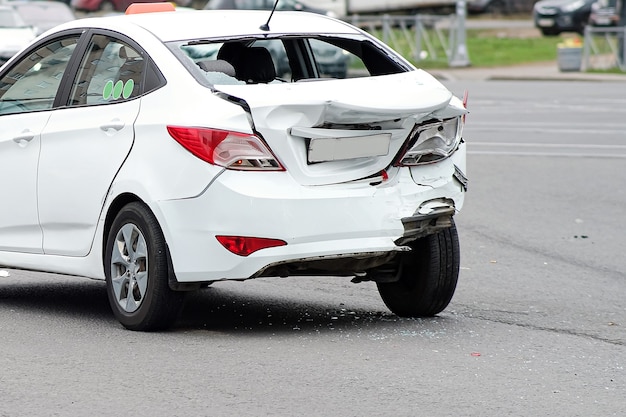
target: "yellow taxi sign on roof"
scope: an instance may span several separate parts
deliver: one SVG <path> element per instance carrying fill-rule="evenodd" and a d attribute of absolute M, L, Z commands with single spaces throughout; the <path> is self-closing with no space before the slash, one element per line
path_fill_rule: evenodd
<path fill-rule="evenodd" d="M 135 14 L 158 12 L 175 11 L 175 8 L 173 4 L 169 2 L 154 2 L 152 3 L 133 3 L 128 6 L 125 13 L 126 15 Z"/>

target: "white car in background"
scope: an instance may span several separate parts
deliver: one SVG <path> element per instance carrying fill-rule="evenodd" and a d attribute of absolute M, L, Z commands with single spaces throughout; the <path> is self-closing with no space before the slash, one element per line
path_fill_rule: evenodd
<path fill-rule="evenodd" d="M 72 10 L 67 4 L 54 0 L 38 0 L 34 1 L 30 0 L 12 0 L 6 3 L 19 13 L 22 19 L 27 25 L 32 27 L 35 30 L 36 36 L 60 24 L 75 20 L 76 18 Z"/>
<path fill-rule="evenodd" d="M 10 58 L 33 40 L 36 36 L 35 28 L 26 24 L 20 15 L 11 6 L 0 3 L 0 66 Z"/>
<path fill-rule="evenodd" d="M 459 245 L 453 217 L 462 207 L 467 184 L 463 131 L 465 105 L 433 77 L 417 69 L 377 39 L 348 24 L 322 15 L 299 12 L 276 12 L 270 20 L 267 11 L 172 11 L 169 3 L 133 5 L 128 15 L 78 20 L 61 25 L 9 61 L 0 72 L 0 266 L 105 279 L 113 314 L 129 330 L 156 330 L 173 324 L 186 292 L 223 280 L 244 280 L 258 277 L 323 275 L 351 277 L 354 282 L 375 281 L 388 308 L 402 317 L 432 316 L 445 309 L 454 294 L 459 270 Z M 312 42 L 324 42 L 351 55 L 347 79 L 322 78 Z M 289 63 L 289 71 L 278 79 L 267 43 L 279 44 Z"/>

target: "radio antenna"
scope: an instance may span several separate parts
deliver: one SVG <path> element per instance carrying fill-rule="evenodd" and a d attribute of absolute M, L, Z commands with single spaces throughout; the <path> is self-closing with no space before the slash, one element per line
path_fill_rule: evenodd
<path fill-rule="evenodd" d="M 268 31 L 270 30 L 269 23 L 277 6 L 279 0 L 276 0 L 272 9 L 269 17 L 266 23 L 260 26 L 259 29 L 263 31 Z"/>

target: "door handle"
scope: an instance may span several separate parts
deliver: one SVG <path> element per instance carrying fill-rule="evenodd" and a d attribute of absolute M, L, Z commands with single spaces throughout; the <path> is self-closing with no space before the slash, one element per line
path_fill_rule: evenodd
<path fill-rule="evenodd" d="M 22 146 L 24 146 L 28 143 L 34 139 L 35 135 L 33 132 L 27 129 L 22 132 L 17 136 L 13 138 L 13 141 Z"/>
<path fill-rule="evenodd" d="M 104 131 L 107 132 L 112 129 L 118 131 L 119 131 L 124 128 L 125 124 L 124 122 L 119 119 L 114 119 L 108 124 L 103 125 L 99 128 Z"/>

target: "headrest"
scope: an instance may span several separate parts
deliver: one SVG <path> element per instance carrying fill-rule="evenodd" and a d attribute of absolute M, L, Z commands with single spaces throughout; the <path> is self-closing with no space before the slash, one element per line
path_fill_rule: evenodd
<path fill-rule="evenodd" d="M 227 42 L 222 45 L 218 51 L 217 60 L 225 60 L 232 63 L 234 59 L 238 57 L 242 50 L 247 48 L 240 42 Z"/>
<path fill-rule="evenodd" d="M 133 50 L 124 46 L 121 46 L 118 51 L 118 56 L 121 58 L 125 60 L 130 59 L 135 59 L 139 57 L 139 56 L 136 51 Z"/>
<path fill-rule="evenodd" d="M 266 48 L 260 47 L 250 47 L 242 50 L 236 60 L 235 68 L 237 73 L 237 78 L 248 83 L 267 83 L 273 81 L 276 77 L 276 72 L 270 52 Z"/>

